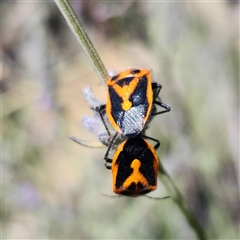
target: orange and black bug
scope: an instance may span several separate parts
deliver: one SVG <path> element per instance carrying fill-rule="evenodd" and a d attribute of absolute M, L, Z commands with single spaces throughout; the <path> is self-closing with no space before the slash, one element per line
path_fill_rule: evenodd
<path fill-rule="evenodd" d="M 141 133 L 134 138 L 130 138 L 124 141 L 125 137 L 117 131 L 112 138 L 107 125 L 108 121 L 105 120 L 106 111 L 103 116 L 95 115 L 95 118 L 86 118 L 87 122 L 85 125 L 89 131 L 97 135 L 102 144 L 108 147 L 104 157 L 105 161 L 105 167 L 112 170 L 113 190 L 115 193 L 129 196 L 137 196 L 145 194 L 154 190 L 157 188 L 157 180 L 159 161 L 156 152 L 160 145 L 159 141 L 153 138 L 145 136 L 141 136 Z M 101 147 L 93 143 L 79 139 L 73 136 L 69 137 L 77 143 L 89 147 Z M 92 96 L 88 98 L 91 109 L 95 110 L 94 104 L 96 100 L 92 92 L 87 92 Z M 109 158 L 109 154 L 112 149 L 117 149 L 112 160 Z M 105 128 L 104 137 L 102 138 L 103 131 L 99 127 L 100 122 L 103 122 Z M 144 138 L 157 142 L 154 147 L 146 140 Z M 119 141 L 121 142 L 118 148 L 117 147 Z M 158 198 L 156 199 L 163 199 L 168 197 Z M 106 141 L 107 134 L 109 140 Z"/>
<path fill-rule="evenodd" d="M 112 160 L 108 156 L 111 149 L 111 144 L 109 147 L 104 157 L 105 161 L 106 161 L 105 165 L 107 169 L 111 169 L 112 173 L 113 185 L 113 191 L 118 194 L 126 195 L 131 196 L 136 196 L 145 194 L 156 189 L 157 187 L 157 179 L 159 162 L 158 157 L 156 153 L 156 149 L 160 146 L 160 142 L 158 140 L 148 137 L 144 136 L 144 138 L 147 138 L 156 142 L 156 144 L 154 147 L 146 140 L 142 138 L 141 133 L 137 137 L 129 139 L 120 144 Z M 113 138 L 112 142 L 115 140 Z"/>
<path fill-rule="evenodd" d="M 109 121 L 115 130 L 128 138 L 131 138 L 136 136 L 143 130 L 144 126 L 151 115 L 155 115 L 164 113 L 170 111 L 170 107 L 162 102 L 157 100 L 159 94 L 162 87 L 161 84 L 155 83 L 151 83 L 150 71 L 146 69 L 128 69 L 118 74 L 107 80 L 106 84 L 108 88 L 107 101 L 106 105 L 103 105 L 95 109 L 97 111 L 102 115 L 102 111 L 106 111 L 107 116 Z M 157 112 L 155 104 L 165 109 Z"/>

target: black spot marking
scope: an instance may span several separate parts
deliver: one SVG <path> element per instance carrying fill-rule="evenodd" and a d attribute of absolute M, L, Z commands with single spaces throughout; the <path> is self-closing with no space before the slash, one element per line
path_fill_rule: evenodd
<path fill-rule="evenodd" d="M 127 189 L 131 191 L 134 191 L 136 189 L 136 185 L 133 181 Z"/>
<path fill-rule="evenodd" d="M 128 77 L 121 79 L 116 82 L 116 84 L 120 86 L 121 87 L 126 86 L 124 85 L 129 85 L 130 83 L 134 78 L 135 77 Z"/>
<path fill-rule="evenodd" d="M 135 69 L 131 71 L 131 74 L 134 74 L 132 75 L 140 73 L 142 71 L 138 69 Z"/>
<path fill-rule="evenodd" d="M 137 188 L 138 190 L 142 190 L 147 187 L 145 186 L 140 182 L 138 182 L 137 184 Z"/>
<path fill-rule="evenodd" d="M 114 81 L 118 79 L 119 77 L 119 75 L 116 75 L 112 77 L 111 80 L 112 81 Z"/>

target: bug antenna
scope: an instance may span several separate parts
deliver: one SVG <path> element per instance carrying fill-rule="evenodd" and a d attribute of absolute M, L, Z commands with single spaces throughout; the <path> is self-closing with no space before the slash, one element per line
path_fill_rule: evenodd
<path fill-rule="evenodd" d="M 103 195 L 109 197 L 122 197 L 119 195 L 109 195 L 104 193 L 100 193 Z"/>
<path fill-rule="evenodd" d="M 156 200 L 163 200 L 171 197 L 172 196 L 158 197 L 153 197 L 148 195 L 144 195 L 144 197 L 145 197 Z"/>

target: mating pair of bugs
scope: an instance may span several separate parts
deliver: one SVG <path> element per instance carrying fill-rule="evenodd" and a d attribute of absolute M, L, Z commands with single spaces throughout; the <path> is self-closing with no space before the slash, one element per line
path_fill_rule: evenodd
<path fill-rule="evenodd" d="M 108 88 L 107 99 L 107 103 L 93 108 L 99 114 L 108 135 L 108 140 L 106 141 L 100 138 L 100 141 L 108 147 L 104 157 L 105 163 L 105 167 L 112 170 L 113 190 L 116 193 L 131 196 L 136 196 L 144 194 L 157 189 L 157 179 L 159 163 L 158 157 L 156 151 L 160 146 L 160 142 L 156 139 L 146 136 L 142 134 L 152 116 L 164 113 L 170 111 L 170 107 L 160 101 L 159 94 L 162 87 L 159 83 L 152 83 L 149 70 L 145 69 L 128 69 L 110 78 L 106 83 Z M 116 147 L 115 143 L 118 138 L 123 139 L 115 153 L 113 159 L 109 158 L 110 151 Z M 108 128 L 109 123 L 116 131 L 113 137 Z M 81 144 L 81 140 L 74 137 L 69 137 L 74 141 Z M 153 140 L 156 144 L 153 147 L 146 139 Z M 161 107 L 165 110 L 157 111 L 157 106 Z"/>

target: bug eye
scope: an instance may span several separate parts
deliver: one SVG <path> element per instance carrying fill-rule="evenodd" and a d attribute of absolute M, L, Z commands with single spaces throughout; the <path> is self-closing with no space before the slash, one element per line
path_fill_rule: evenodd
<path fill-rule="evenodd" d="M 139 69 L 135 69 L 131 71 L 131 74 L 137 74 L 141 72 Z"/>

